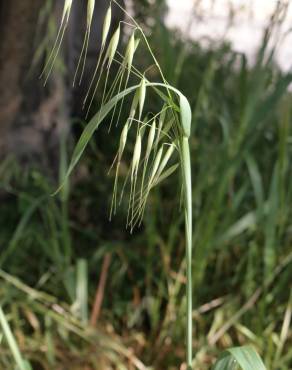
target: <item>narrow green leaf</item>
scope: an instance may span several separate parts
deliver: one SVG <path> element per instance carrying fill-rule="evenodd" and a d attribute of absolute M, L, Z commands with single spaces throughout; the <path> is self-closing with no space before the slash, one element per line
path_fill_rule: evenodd
<path fill-rule="evenodd" d="M 214 366 L 212 370 L 235 370 L 238 366 L 242 370 L 267 370 L 261 359 L 255 350 L 252 346 L 245 346 L 241 347 L 236 347 L 229 349 L 223 353 L 219 359 Z"/>
<path fill-rule="evenodd" d="M 0 307 L 0 324 L 12 354 L 15 362 L 20 370 L 30 370 L 31 368 L 29 364 L 23 359 L 20 351 L 15 338 L 4 313 L 1 306 Z"/>
<path fill-rule="evenodd" d="M 86 324 L 88 320 L 88 272 L 87 261 L 84 259 L 78 259 L 77 263 L 76 274 L 76 300 L 78 308 L 78 312 L 82 322 Z"/>
<path fill-rule="evenodd" d="M 264 193 L 262 179 L 257 163 L 251 155 L 247 155 L 246 161 L 248 168 L 249 173 L 254 191 L 255 198 L 257 203 L 257 205 L 260 209 L 263 205 L 264 199 Z"/>

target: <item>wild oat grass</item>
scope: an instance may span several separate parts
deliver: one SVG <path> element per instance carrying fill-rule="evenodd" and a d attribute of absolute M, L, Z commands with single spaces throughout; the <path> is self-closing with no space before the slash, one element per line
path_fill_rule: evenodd
<path fill-rule="evenodd" d="M 131 16 L 125 12 L 129 18 L 132 31 L 125 52 L 118 51 L 121 45 L 120 24 L 107 44 L 111 22 L 111 6 L 120 6 L 117 1 L 113 0 L 106 14 L 103 27 L 101 48 L 91 82 L 84 100 L 84 104 L 89 112 L 98 88 L 103 89 L 100 109 L 89 122 L 85 128 L 75 148 L 65 179 L 70 175 L 77 164 L 87 145 L 99 126 L 108 115 L 112 114 L 111 123 L 117 120 L 116 127 L 119 123 L 120 112 L 127 109 L 127 105 L 123 104 L 126 97 L 132 96 L 132 101 L 126 122 L 122 122 L 122 128 L 119 145 L 113 164 L 115 171 L 110 217 L 116 213 L 117 206 L 124 194 L 125 182 L 119 192 L 119 170 L 124 150 L 127 145 L 130 130 L 135 132 L 135 141 L 132 158 L 126 179 L 129 183 L 130 191 L 128 206 L 127 225 L 131 231 L 142 219 L 150 191 L 162 181 L 180 168 L 180 177 L 183 195 L 183 199 L 185 223 L 186 257 L 186 363 L 188 370 L 192 369 L 193 357 L 192 350 L 193 346 L 192 341 L 193 332 L 192 323 L 192 251 L 193 247 L 192 236 L 192 187 L 191 162 L 189 144 L 192 116 L 190 105 L 186 97 L 178 90 L 168 83 L 143 31 Z M 251 347 L 233 348 L 221 356 L 213 370 L 235 369 L 238 365 L 245 370 L 257 369 L 264 370 L 265 368 L 260 359 Z M 140 72 L 134 65 L 134 54 L 139 45 L 138 34 L 144 42 L 143 44 L 149 52 L 160 74 L 161 82 L 150 82 L 146 76 L 146 71 Z M 69 18 L 72 1 L 65 1 L 63 15 L 56 41 L 43 73 L 48 78 L 60 47 Z M 86 30 L 84 40 L 73 83 L 75 83 L 81 65 L 80 82 L 83 75 L 90 33 L 91 24 L 93 20 L 94 1 L 89 0 Z M 149 118 L 149 114 L 144 112 L 145 102 L 149 94 L 153 94 L 161 100 L 161 109 Z M 113 63 L 119 68 L 113 83 L 109 86 L 109 76 Z M 120 103 L 120 109 L 117 119 L 115 113 Z M 130 84 L 130 76 L 134 77 L 135 84 Z M 172 164 L 173 159 L 177 159 L 178 163 Z"/>
<path fill-rule="evenodd" d="M 108 46 L 105 44 L 110 27 L 111 19 L 111 5 L 105 17 L 103 28 L 102 44 L 96 67 L 84 101 L 85 105 L 92 91 L 88 107 L 89 111 L 102 77 L 105 75 L 101 105 L 100 109 L 87 125 L 77 144 L 66 176 L 68 177 L 74 168 L 92 136 L 100 124 L 108 114 L 112 113 L 112 121 L 117 107 L 121 101 L 120 110 L 125 108 L 123 104 L 124 98 L 129 95 L 134 95 L 128 116 L 121 133 L 120 143 L 114 162 L 116 167 L 113 193 L 110 216 L 116 212 L 118 201 L 118 185 L 119 169 L 124 149 L 127 144 L 129 130 L 135 130 L 136 136 L 132 161 L 129 167 L 128 181 L 130 182 L 130 192 L 128 208 L 127 226 L 132 231 L 136 224 L 141 222 L 149 194 L 152 189 L 177 169 L 177 165 L 168 166 L 175 152 L 177 152 L 181 170 L 185 210 L 187 253 L 187 330 L 187 363 L 190 368 L 192 361 L 192 282 L 191 271 L 192 249 L 192 205 L 190 156 L 188 139 L 190 134 L 191 116 L 190 106 L 183 94 L 166 82 L 161 70 L 160 71 L 163 82 L 154 83 L 147 80 L 146 76 L 133 67 L 134 54 L 138 45 L 135 39 L 135 32 L 140 32 L 142 39 L 147 40 L 142 30 L 133 22 L 133 30 L 124 54 L 116 54 L 120 41 L 120 25 L 116 30 L 110 40 Z M 149 121 L 144 113 L 145 101 L 150 90 L 160 98 L 162 102 L 161 110 L 155 114 L 160 120 L 157 128 L 155 118 Z M 119 67 L 116 80 L 108 87 L 108 78 L 113 63 L 117 63 Z M 92 17 L 90 14 L 83 45 L 86 51 Z M 128 87 L 131 73 L 136 78 L 136 85 Z M 77 67 L 75 78 L 78 72 L 83 52 L 83 47 Z M 145 46 L 153 53 L 147 41 Z M 124 183 L 120 196 L 124 193 Z M 156 66 L 160 64 L 154 59 Z M 149 135 L 144 135 L 147 130 Z"/>
<path fill-rule="evenodd" d="M 112 142 L 117 142 L 117 154 L 120 146 L 120 136 L 127 122 L 129 132 L 121 158 L 118 178 L 116 207 L 118 207 L 127 170 L 130 184 L 131 163 L 137 132 L 138 106 L 130 129 L 125 115 L 136 92 L 132 92 L 113 109 L 101 128 L 104 135 L 112 122 L 108 142 L 92 140 L 84 156 L 82 168 L 88 168 L 90 173 L 71 188 L 69 182 L 56 197 L 49 197 L 53 184 L 41 171 L 25 172 L 11 159 L 0 164 L 0 182 L 1 202 L 0 267 L 10 272 L 9 276 L 0 268 L 2 310 L 23 358 L 31 361 L 33 368 L 62 368 L 80 370 L 80 364 L 98 370 L 109 368 L 127 369 L 131 367 L 143 370 L 150 365 L 155 369 L 178 369 L 178 364 L 184 361 L 185 276 L 186 266 L 182 230 L 184 215 L 175 210 L 181 198 L 176 196 L 180 163 L 176 147 L 164 173 L 174 173 L 163 187 L 152 193 L 150 207 L 147 201 L 139 212 L 143 218 L 143 230 L 128 238 L 118 226 L 127 216 L 124 207 L 109 225 L 100 213 L 112 199 L 100 178 L 108 158 L 113 155 L 112 178 L 114 183 L 118 161 Z M 194 224 L 193 291 L 195 306 L 193 310 L 194 328 L 194 369 L 209 370 L 222 348 L 252 343 L 260 350 L 268 369 L 291 370 L 291 293 L 288 288 L 291 274 L 291 139 L 291 94 L 287 91 L 292 75 L 279 70 L 270 56 L 274 44 L 271 39 L 265 53 L 266 37 L 255 64 L 247 64 L 246 57 L 220 43 L 204 48 L 157 23 L 151 26 L 151 44 L 158 51 L 161 68 L 171 85 L 177 85 L 189 97 L 193 111 L 191 142 L 192 149 Z M 170 144 L 174 119 L 167 104 L 153 98 L 153 87 L 148 87 L 140 127 L 142 151 L 137 184 L 142 183 L 142 174 L 146 166 L 144 186 L 139 185 L 136 193 L 137 205 L 150 189 L 145 184 L 159 185 L 153 180 Z M 156 71 L 146 72 L 148 58 L 138 26 L 132 24 L 133 33 L 118 49 L 113 65 L 120 75 L 110 72 L 110 83 L 105 102 L 124 87 L 129 70 L 126 65 L 126 51 L 132 36 L 138 49 L 133 58 L 129 83 L 139 86 L 140 80 L 133 73 L 152 81 Z M 92 302 L 104 256 L 112 255 L 102 313 L 108 327 L 113 327 L 124 336 L 102 333 L 107 329 L 88 328 L 89 323 L 82 324 Z M 14 369 L 17 363 L 1 325 L 0 334 L 0 369 Z M 67 168 L 67 146 L 63 143 L 61 147 L 60 176 L 62 180 Z M 154 143 L 146 167 L 148 139 L 154 119 L 156 123 Z M 227 353 L 220 360 L 221 365 L 232 366 L 232 357 Z M 88 267 L 88 276 L 79 259 L 82 255 Z M 130 185 L 124 189 L 124 199 L 129 200 Z M 104 75 L 101 79 L 99 91 L 103 89 Z M 121 348 L 120 342 L 127 343 L 128 348 Z M 140 362 L 133 355 L 133 350 L 139 355 Z M 86 278 L 88 285 L 88 302 L 86 296 Z M 177 59 L 183 59 L 178 69 Z M 122 235 L 117 242 L 114 235 Z M 141 73 L 135 69 L 139 63 Z M 122 62 L 126 70 L 119 69 Z"/>
<path fill-rule="evenodd" d="M 192 368 L 192 244 L 192 189 L 189 141 L 191 122 L 191 109 L 189 103 L 183 94 L 168 84 L 142 30 L 133 22 L 134 29 L 124 56 L 119 54 L 120 59 L 115 59 L 117 50 L 120 40 L 120 25 L 116 30 L 109 43 L 102 61 L 98 79 L 95 85 L 89 105 L 90 108 L 102 75 L 106 74 L 100 110 L 89 123 L 76 146 L 67 175 L 71 173 L 91 137 L 102 121 L 110 111 L 115 109 L 121 99 L 130 94 L 135 93 L 127 121 L 122 132 L 119 149 L 117 156 L 116 172 L 112 207 L 111 212 L 116 210 L 116 203 L 118 188 L 119 167 L 123 151 L 127 143 L 128 133 L 133 127 L 136 131 L 136 141 L 134 146 L 133 157 L 130 167 L 130 192 L 127 225 L 132 231 L 137 222 L 141 219 L 150 190 L 174 171 L 177 167 L 166 168 L 176 148 L 179 156 L 184 199 L 186 244 L 186 276 L 187 280 L 186 293 L 187 300 L 186 325 L 186 362 L 188 369 Z M 132 70 L 135 47 L 134 31 L 140 33 L 161 74 L 162 83 L 153 83 L 147 80 L 145 76 L 136 69 Z M 156 114 L 161 117 L 158 132 L 159 136 L 156 137 L 156 126 L 155 121 L 153 121 L 148 137 L 146 153 L 142 155 L 142 139 L 141 130 L 145 129 L 142 118 L 146 96 L 148 88 L 153 88 L 154 92 L 162 99 L 162 110 Z M 108 88 L 107 84 L 111 66 L 114 61 L 118 63 L 120 80 L 119 87 L 116 91 L 112 88 L 110 99 L 106 99 Z M 127 87 L 131 71 L 140 80 L 139 85 Z M 161 142 L 161 136 L 166 121 L 171 122 L 171 126 L 168 130 L 167 141 Z M 110 23 L 109 10 L 105 19 L 102 49 L 104 44 Z M 153 141 L 157 141 L 158 153 L 149 161 L 151 154 L 155 153 L 153 146 Z M 126 67 L 128 71 L 124 89 L 120 90 Z M 139 185 L 138 175 L 142 170 L 142 180 Z M 216 369 L 223 369 L 221 362 L 216 365 Z M 169 146 L 163 156 L 163 149 L 164 145 Z M 94 80 L 96 72 L 95 71 L 91 82 L 94 86 Z M 98 59 L 96 71 L 99 69 L 100 59 Z M 136 111 L 137 106 L 139 110 L 136 118 Z M 166 103 L 168 109 L 163 109 Z M 242 367 L 243 364 L 236 360 Z M 89 37 L 87 32 L 85 37 Z"/>

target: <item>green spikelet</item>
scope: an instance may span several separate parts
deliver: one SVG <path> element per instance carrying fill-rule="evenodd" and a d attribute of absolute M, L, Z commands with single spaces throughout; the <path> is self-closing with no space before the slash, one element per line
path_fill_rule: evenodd
<path fill-rule="evenodd" d="M 40 78 L 41 78 L 46 75 L 44 83 L 44 85 L 46 84 L 51 73 L 54 65 L 61 46 L 68 23 L 71 11 L 73 0 L 65 0 L 61 21 L 55 41 L 51 52 L 48 58 L 44 68 L 40 76 Z"/>
<path fill-rule="evenodd" d="M 109 6 L 108 10 L 107 10 L 103 25 L 102 38 L 102 48 L 104 48 L 110 28 L 111 24 L 111 20 L 112 16 L 111 6 Z"/>

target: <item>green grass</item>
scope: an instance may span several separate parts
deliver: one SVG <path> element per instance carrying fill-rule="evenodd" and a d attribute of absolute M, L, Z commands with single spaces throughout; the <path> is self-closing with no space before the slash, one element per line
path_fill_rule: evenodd
<path fill-rule="evenodd" d="M 90 144 L 76 169 L 75 180 L 54 197 L 49 196 L 57 187 L 37 170 L 21 171 L 13 161 L 0 164 L 1 195 L 5 196 L 1 211 L 0 223 L 1 267 L 0 304 L 22 354 L 35 368 L 78 369 L 103 369 L 107 366 L 122 368 L 143 368 L 143 363 L 155 369 L 177 369 L 185 357 L 185 322 L 186 316 L 184 215 L 179 211 L 181 190 L 176 176 L 171 176 L 150 194 L 141 227 L 130 235 L 125 232 L 126 204 L 122 203 L 120 211 L 109 224 L 108 217 L 111 201 L 111 188 L 115 174 L 106 175 L 119 142 L 119 133 L 112 129 L 110 141 L 106 129 L 101 126 L 97 137 Z M 269 56 L 273 53 L 267 46 L 268 29 L 254 67 L 248 66 L 244 56 L 234 53 L 228 45 L 212 46 L 205 51 L 196 43 L 181 39 L 178 35 L 157 25 L 153 46 L 168 81 L 173 82 L 189 97 L 193 113 L 192 129 L 190 143 L 194 181 L 192 190 L 195 251 L 193 259 L 194 282 L 192 287 L 194 300 L 193 315 L 194 358 L 193 367 L 200 370 L 210 369 L 223 349 L 251 343 L 258 351 L 269 370 L 289 370 L 292 358 L 291 343 L 291 185 L 291 96 L 288 89 L 292 76 L 280 71 Z M 98 328 L 90 328 L 87 321 L 92 309 L 104 258 L 109 253 L 111 258 Z M 0 368 L 13 368 L 15 363 L 3 332 L 0 338 Z M 121 164 L 120 177 L 125 180 L 137 135 L 130 133 Z M 145 101 L 144 110 L 154 112 L 161 107 L 160 100 L 150 96 Z M 171 63 L 183 49 L 185 54 L 180 72 L 175 74 L 176 63 Z M 142 69 L 147 56 L 138 48 L 136 62 Z M 67 166 L 64 153 L 60 178 L 64 179 Z M 159 53 L 162 44 L 169 54 L 165 59 Z M 226 353 L 217 367 L 230 360 Z M 159 77 L 153 70 L 152 81 Z"/>

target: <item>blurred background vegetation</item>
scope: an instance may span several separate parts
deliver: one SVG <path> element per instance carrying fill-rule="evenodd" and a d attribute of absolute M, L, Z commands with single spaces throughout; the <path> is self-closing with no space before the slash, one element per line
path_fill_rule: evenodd
<path fill-rule="evenodd" d="M 6 150 L 0 161 L 0 306 L 23 356 L 35 370 L 178 369 L 184 358 L 185 266 L 183 215 L 180 211 L 180 192 L 175 175 L 152 193 L 142 225 L 131 236 L 125 228 L 126 209 L 124 204 L 112 222 L 108 221 L 113 175 L 107 173 L 113 159 L 118 138 L 105 127 L 101 129 L 84 156 L 66 188 L 55 196 L 51 196 L 65 172 L 68 156 L 86 121 L 67 98 L 71 88 L 64 82 L 60 88 L 59 79 L 66 82 L 69 66 L 59 58 L 52 86 L 47 91 L 61 92 L 60 112 L 62 123 L 66 112 L 66 129 L 60 131 L 58 145 L 48 148 L 37 146 L 41 154 L 46 149 L 44 162 Z M 169 82 L 175 85 L 189 98 L 193 112 L 191 144 L 193 173 L 194 243 L 194 369 L 208 370 L 220 351 L 228 346 L 250 343 L 257 348 L 269 370 L 292 370 L 292 335 L 291 331 L 292 297 L 292 180 L 291 175 L 292 137 L 291 128 L 292 98 L 289 90 L 292 74 L 281 70 L 275 59 L 275 52 L 281 45 L 276 36 L 288 8 L 280 1 L 266 23 L 255 60 L 251 64 L 244 53 L 237 53 L 226 39 L 205 44 L 165 25 L 166 1 L 134 0 L 131 10 L 149 35 L 153 49 Z M 45 36 L 37 45 L 31 69 L 37 69 L 45 49 L 50 47 L 56 31 L 53 1 L 47 1 L 38 17 Z M 0 369 L 15 369 L 11 346 L 0 328 Z M 136 63 L 141 71 L 148 67 L 150 59 L 146 51 L 139 54 Z M 157 101 L 148 101 L 148 111 L 155 111 Z M 14 122 L 22 121 L 27 109 L 16 115 Z M 148 74 L 153 81 L 159 76 L 153 67 Z M 31 71 L 20 75 L 26 81 Z M 36 108 L 32 100 L 30 112 Z"/>

